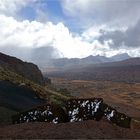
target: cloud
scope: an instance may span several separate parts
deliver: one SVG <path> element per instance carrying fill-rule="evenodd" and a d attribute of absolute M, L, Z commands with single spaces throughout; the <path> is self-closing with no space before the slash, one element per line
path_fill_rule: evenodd
<path fill-rule="evenodd" d="M 55 58 L 59 58 L 61 54 L 59 52 L 57 49 L 50 46 L 46 46 L 48 47 L 44 47 L 36 48 L 31 50 L 30 54 L 31 58 L 30 56 L 30 61 L 35 63 L 39 65 L 40 66 L 44 66 L 50 62 L 50 59 Z"/>
<path fill-rule="evenodd" d="M 59 57 L 66 57 L 70 58 L 79 57 L 79 58 L 88 56 L 89 55 L 99 55 L 97 54 L 110 56 L 114 54 L 114 55 L 121 52 L 128 52 L 128 53 L 132 52 L 132 49 L 128 50 L 125 50 L 127 49 L 121 47 L 116 50 L 115 47 L 112 47 L 113 42 L 117 44 L 115 45 L 121 46 L 125 35 L 123 35 L 124 31 L 117 31 L 111 32 L 102 30 L 98 27 L 92 27 L 80 34 L 75 34 L 69 31 L 68 27 L 67 27 L 62 23 L 54 24 L 51 22 L 44 22 L 42 23 L 38 21 L 27 21 L 29 20 L 17 21 L 15 18 L 2 15 L 0 15 L 0 28 L 1 32 L 0 37 L 0 51 L 6 52 L 10 54 L 14 55 L 25 60 L 31 60 L 35 59 L 35 56 L 39 58 L 40 55 L 40 59 L 35 61 L 39 61 L 42 57 L 44 59 L 48 59 L 48 57 L 52 58 Z M 125 31 L 128 35 L 132 34 L 134 29 L 138 31 L 134 26 L 130 29 Z M 132 54 L 133 56 L 135 51 L 134 50 Z M 138 32 L 137 34 L 137 38 L 139 36 Z M 35 51 L 36 50 L 40 51 L 40 54 L 39 52 Z"/>
<path fill-rule="evenodd" d="M 0 14 L 7 16 L 11 16 L 18 20 L 28 19 L 31 20 L 35 19 L 41 21 L 46 21 L 47 19 L 47 12 L 46 14 L 43 10 L 47 4 L 47 1 L 41 0 L 0 0 Z"/>
<path fill-rule="evenodd" d="M 126 26 L 135 23 L 140 17 L 139 13 L 140 11 L 140 1 L 136 0 L 114 0 L 115 1 L 107 0 L 62 0 L 61 3 L 64 13 L 69 16 L 77 18 L 77 20 L 81 20 L 84 22 L 81 22 L 88 25 L 97 24 L 109 24 L 113 26 L 115 23 L 115 26 Z"/>
<path fill-rule="evenodd" d="M 8 16 L 12 15 L 13 16 L 23 7 L 25 7 L 29 2 L 34 1 L 36 0 L 0 0 L 0 13 Z"/>
<path fill-rule="evenodd" d="M 140 20 L 134 25 L 129 27 L 125 30 L 121 30 L 107 31 L 106 30 L 102 31 L 102 35 L 99 37 L 99 41 L 103 44 L 104 44 L 104 42 L 108 40 L 112 40 L 112 43 L 109 45 L 115 49 L 122 48 L 140 48 L 140 27 L 139 29 L 140 25 Z"/>
<path fill-rule="evenodd" d="M 51 22 L 43 23 L 35 21 L 27 21 L 29 20 L 18 21 L 12 17 L 8 17 L 3 15 L 0 15 L 0 21 L 1 25 L 0 27 L 1 33 L 0 37 L 1 35 L 0 42 L 1 40 L 0 46 L 10 46 L 8 45 L 14 46 L 31 48 L 32 47 L 39 47 L 47 45 L 53 45 L 53 40 L 55 37 L 56 36 L 61 33 L 63 27 L 61 27 L 61 23 L 55 25 L 52 23 Z M 65 28 L 64 29 L 65 31 Z"/>
<path fill-rule="evenodd" d="M 63 23 L 54 24 L 51 22 L 42 23 L 37 21 L 31 21 L 31 22 L 27 20 L 19 21 L 12 17 L 8 17 L 3 15 L 0 15 L 0 28 L 1 32 L 0 37 L 0 48 L 4 48 L 11 46 L 12 50 L 12 47 L 25 48 L 35 48 L 46 47 L 50 46 L 60 51 L 60 55 L 61 53 L 66 57 L 83 57 L 93 53 L 93 49 L 94 45 L 84 40 L 83 39 L 83 38 L 78 35 L 73 35 L 66 26 L 65 27 Z"/>
<path fill-rule="evenodd" d="M 7 0 L 0 0 L 0 32 L 1 30 L 0 39 L 0 51 L 16 56 L 25 60 L 33 61 L 32 60 L 38 61 L 51 58 L 60 57 L 66 57 L 70 58 L 79 57 L 79 58 L 88 56 L 89 55 L 105 55 L 109 56 L 114 55 L 118 53 L 123 53 L 127 52 L 133 56 L 140 56 L 140 50 L 139 46 L 140 42 L 139 38 L 140 34 L 140 28 L 139 30 L 140 23 L 137 19 L 139 16 L 138 12 L 140 12 L 138 8 L 139 6 L 137 1 L 124 0 L 123 2 L 119 2 L 115 1 L 114 4 L 108 0 L 98 0 L 98 2 L 95 0 L 62 0 L 60 1 L 63 7 L 64 12 L 70 17 L 74 17 L 74 19 L 81 20 L 77 23 L 83 24 L 86 22 L 96 20 L 94 21 L 97 23 L 101 22 L 102 24 L 98 24 L 91 26 L 80 32 L 74 33 L 69 30 L 69 27 L 65 26 L 63 22 L 58 22 L 56 25 L 52 22 L 47 20 L 47 16 L 39 7 L 43 5 L 37 0 L 11 0 L 9 4 Z M 33 3 L 37 5 L 36 12 L 38 16 L 34 21 L 25 20 L 23 19 L 19 21 L 14 14 L 18 12 L 22 8 L 27 5 Z M 114 24 L 116 20 L 124 25 Z M 85 22 L 81 22 L 82 18 Z M 129 23 L 126 22 L 128 19 Z M 134 19 L 134 14 L 136 14 Z M 37 56 L 39 59 L 36 59 Z M 8 8 L 10 9 L 8 12 Z"/>

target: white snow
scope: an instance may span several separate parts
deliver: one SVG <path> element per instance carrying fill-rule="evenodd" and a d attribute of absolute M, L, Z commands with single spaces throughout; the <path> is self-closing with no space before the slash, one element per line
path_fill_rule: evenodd
<path fill-rule="evenodd" d="M 36 120 L 36 117 L 33 117 L 33 120 Z"/>
<path fill-rule="evenodd" d="M 112 110 L 110 114 L 107 114 L 107 118 L 109 121 L 111 117 L 112 118 L 114 115 L 114 110 Z"/>
<path fill-rule="evenodd" d="M 88 110 L 90 110 L 90 104 L 88 104 Z"/>
<path fill-rule="evenodd" d="M 27 118 L 25 115 L 23 119 L 24 119 L 24 122 Z"/>
<path fill-rule="evenodd" d="M 72 111 L 68 113 L 72 116 L 70 117 L 72 117 L 70 121 L 71 122 L 77 121 L 76 120 L 76 115 L 78 114 L 79 110 L 79 108 L 77 108 Z M 72 114 L 70 114 L 70 113 L 71 113 Z"/>
<path fill-rule="evenodd" d="M 40 114 L 44 115 L 48 115 L 47 114 L 48 111 L 46 110 Z"/>
<path fill-rule="evenodd" d="M 101 102 L 102 101 L 98 102 L 97 102 L 95 107 L 94 112 L 97 112 L 97 108 L 98 109 Z"/>
<path fill-rule="evenodd" d="M 34 115 L 37 115 L 38 113 L 37 109 L 34 113 Z"/>
<path fill-rule="evenodd" d="M 27 119 L 26 121 L 28 124 L 29 120 L 29 119 Z"/>
<path fill-rule="evenodd" d="M 89 101 L 87 100 L 88 101 L 83 101 L 83 104 L 82 102 L 81 107 L 85 107 L 86 105 Z"/>
<path fill-rule="evenodd" d="M 48 111 L 48 115 L 52 115 L 53 113 L 50 111 Z"/>
<path fill-rule="evenodd" d="M 58 117 L 55 118 L 55 120 L 54 118 L 52 122 L 56 124 L 58 123 Z"/>

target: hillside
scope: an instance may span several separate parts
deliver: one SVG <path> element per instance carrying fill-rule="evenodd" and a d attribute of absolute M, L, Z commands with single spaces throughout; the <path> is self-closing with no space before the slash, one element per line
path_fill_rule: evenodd
<path fill-rule="evenodd" d="M 0 103 L 1 105 L 9 108 L 15 110 L 20 110 L 18 111 L 25 109 L 42 103 L 42 104 L 46 102 L 45 100 L 39 98 L 39 97 L 34 91 L 29 88 L 25 86 L 19 85 L 19 86 L 13 83 L 6 81 L 0 81 L 0 94 L 1 98 L 0 99 Z"/>
<path fill-rule="evenodd" d="M 17 87 L 18 88 L 25 88 L 30 90 L 36 94 L 36 96 L 40 98 L 40 99 L 44 99 L 49 101 L 50 103 L 53 100 L 54 102 L 53 98 L 56 98 L 56 102 L 58 98 L 58 100 L 62 99 L 66 99 L 70 97 L 67 94 L 66 96 L 48 87 L 39 85 L 30 80 L 27 79 L 22 76 L 10 71 L 6 70 L 2 68 L 0 68 L 0 82 L 3 84 L 2 87 L 7 90 L 7 88 L 4 88 L 7 84 L 11 86 L 12 85 Z M 10 92 L 9 89 L 8 92 Z"/>
<path fill-rule="evenodd" d="M 40 70 L 38 68 L 35 64 L 31 63 L 24 62 L 19 59 L 18 59 L 14 57 L 9 56 L 2 53 L 0 53 L 0 67 L 1 67 L 8 70 L 16 73 L 30 80 L 35 82 L 36 83 L 43 85 L 44 84 L 44 80 Z"/>
<path fill-rule="evenodd" d="M 11 123 L 11 117 L 14 113 L 25 110 L 25 109 L 30 108 L 37 105 L 45 103 L 49 103 L 54 102 L 52 103 L 60 104 L 65 100 L 69 98 L 69 95 L 64 95 L 54 90 L 49 88 L 50 87 L 42 86 L 45 84 L 41 83 L 44 82 L 43 77 L 41 73 L 38 69 L 36 65 L 28 63 L 25 63 L 18 59 L 2 54 L 1 53 L 2 58 L 0 61 L 0 114 L 4 114 L 0 118 L 0 124 L 4 122 L 9 123 Z M 42 79 L 41 81 L 35 80 L 37 76 L 38 79 L 38 77 Z M 23 70 L 27 68 L 27 70 L 27 71 L 26 71 Z M 35 71 L 34 69 L 33 67 L 35 67 Z M 26 73 L 28 71 L 27 76 Z M 30 77 L 31 74 L 32 77 Z M 39 84 L 36 83 L 39 82 Z M 22 74 L 19 73 L 21 72 Z M 42 84 L 43 84 L 43 85 L 39 85 Z"/>

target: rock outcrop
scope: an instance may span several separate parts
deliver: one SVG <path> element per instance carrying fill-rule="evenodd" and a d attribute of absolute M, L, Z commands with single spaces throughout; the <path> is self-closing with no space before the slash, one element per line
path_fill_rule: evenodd
<path fill-rule="evenodd" d="M 0 67 L 1 67 L 8 70 L 16 73 L 32 81 L 41 85 L 45 84 L 44 83 L 44 79 L 41 72 L 38 67 L 34 64 L 21 61 L 21 60 L 14 57 L 9 56 L 2 53 L 0 53 Z"/>
<path fill-rule="evenodd" d="M 62 123 L 69 122 L 77 122 L 87 120 L 93 120 L 100 121 L 103 117 L 107 120 L 121 127 L 128 128 L 130 128 L 131 121 L 131 117 L 127 116 L 124 114 L 118 112 L 113 108 L 103 103 L 103 99 L 99 98 L 91 98 L 87 99 L 71 99 L 67 101 L 66 100 L 65 109 L 63 109 L 60 107 L 49 104 L 41 106 L 34 108 L 13 116 L 13 123 L 36 122 L 34 121 L 43 122 L 59 123 L 64 122 Z"/>
<path fill-rule="evenodd" d="M 87 120 L 93 120 L 100 121 L 103 117 L 107 119 L 109 121 L 121 127 L 129 128 L 130 126 L 131 121 L 131 117 L 128 116 L 124 114 L 119 112 L 115 109 L 108 105 L 104 103 L 102 98 L 89 98 L 85 99 L 71 99 L 67 101 L 66 105 L 66 109 L 68 117 L 70 122 L 77 122 Z"/>
<path fill-rule="evenodd" d="M 59 123 L 68 122 L 68 120 L 67 115 L 66 115 L 64 110 L 60 107 L 56 105 L 45 104 L 41 106 L 38 106 L 29 110 L 16 115 L 12 117 L 13 123 L 17 123 L 32 122 L 51 122 L 56 124 Z"/>

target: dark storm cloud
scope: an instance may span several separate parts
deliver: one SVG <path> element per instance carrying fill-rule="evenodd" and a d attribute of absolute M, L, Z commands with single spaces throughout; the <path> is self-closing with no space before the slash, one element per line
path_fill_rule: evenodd
<path fill-rule="evenodd" d="M 108 31 L 101 31 L 102 35 L 99 38 L 99 40 L 103 45 L 105 41 L 112 40 L 113 42 L 113 43 L 109 45 L 112 47 L 117 48 L 122 47 L 126 47 L 135 48 L 140 47 L 140 19 L 135 25 L 128 28 L 126 29 L 128 30 L 122 31 L 124 30 L 120 31 L 122 30 Z"/>
<path fill-rule="evenodd" d="M 106 23 L 113 24 L 127 25 L 133 22 L 136 22 L 137 20 L 140 16 L 140 1 L 138 0 L 61 0 L 62 6 L 65 14 L 76 18 L 78 21 L 79 19 L 83 21 L 82 23 L 82 25 L 84 21 L 84 24 L 102 24 Z"/>

